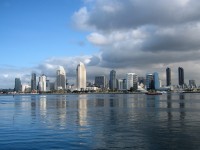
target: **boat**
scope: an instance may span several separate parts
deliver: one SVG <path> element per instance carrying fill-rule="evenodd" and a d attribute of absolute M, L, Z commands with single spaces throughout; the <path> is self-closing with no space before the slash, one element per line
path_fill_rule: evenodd
<path fill-rule="evenodd" d="M 147 92 L 146 95 L 162 95 L 162 93 L 160 92 Z"/>

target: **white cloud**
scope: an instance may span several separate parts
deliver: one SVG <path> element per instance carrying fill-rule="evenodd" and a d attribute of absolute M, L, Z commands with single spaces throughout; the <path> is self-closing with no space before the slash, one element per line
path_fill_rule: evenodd
<path fill-rule="evenodd" d="M 199 62 L 200 52 L 200 26 L 199 28 L 200 20 L 200 3 L 196 0 L 178 0 L 174 1 L 162 0 L 149 0 L 148 2 L 144 0 L 127 0 L 123 1 L 119 0 L 97 0 L 89 2 L 90 5 L 85 4 L 87 12 L 87 20 L 85 20 L 84 25 L 92 28 L 86 28 L 91 32 L 87 37 L 89 42 L 99 47 L 100 54 L 99 59 L 93 58 L 98 63 L 98 67 L 109 69 L 115 68 L 122 74 L 129 70 L 135 70 L 140 74 L 144 76 L 147 72 L 159 71 L 164 79 L 165 69 L 168 66 L 173 67 L 174 81 L 177 81 L 177 68 L 182 65 L 185 69 L 185 76 L 188 80 L 192 78 L 200 80 L 198 76 L 199 72 L 199 66 L 189 67 Z M 188 70 L 193 73 L 187 73 Z"/>
<path fill-rule="evenodd" d="M 108 42 L 108 38 L 107 40 L 106 37 L 101 34 L 97 33 L 91 33 L 91 34 L 87 36 L 88 41 L 96 45 L 103 45 L 108 44 L 109 40 Z"/>
<path fill-rule="evenodd" d="M 78 11 L 74 13 L 74 15 L 72 17 L 73 22 L 76 27 L 82 30 L 91 30 L 93 27 L 91 25 L 87 24 L 89 17 L 88 11 L 86 7 L 81 8 L 79 11 Z"/>

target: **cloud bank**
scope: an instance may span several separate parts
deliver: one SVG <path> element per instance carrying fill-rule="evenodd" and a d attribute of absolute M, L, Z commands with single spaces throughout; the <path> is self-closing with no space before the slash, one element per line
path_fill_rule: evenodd
<path fill-rule="evenodd" d="M 173 1 L 161 0 L 152 0 L 148 1 L 140 0 L 127 0 L 123 1 L 119 0 L 98 0 L 86 2 L 84 7 L 80 8 L 73 16 L 74 24 L 78 28 L 82 30 L 91 31 L 87 37 L 88 41 L 94 45 L 99 47 L 100 51 L 100 60 L 98 66 L 111 69 L 114 68 L 120 70 L 125 69 L 125 71 L 138 73 L 139 75 L 144 76 L 148 72 L 158 71 L 165 85 L 165 71 L 166 67 L 172 67 L 174 84 L 177 84 L 177 70 L 180 65 L 185 69 L 185 74 L 186 80 L 193 79 L 199 80 L 199 71 L 200 67 L 196 64 L 199 64 L 200 52 L 200 3 L 196 0 L 177 0 Z"/>
<path fill-rule="evenodd" d="M 70 57 L 56 58 L 54 57 L 46 59 L 37 66 L 30 68 L 26 68 L 26 72 L 23 72 L 24 68 L 13 69 L 13 71 L 9 73 L 10 68 L 1 68 L 5 71 L 1 73 L 0 80 L 3 81 L 14 80 L 14 76 L 12 74 L 19 76 L 26 82 L 30 82 L 30 75 L 33 70 L 40 74 L 44 73 L 54 81 L 56 67 L 61 64 L 66 70 L 68 79 L 72 84 L 75 80 L 76 67 L 80 60 L 85 63 L 87 70 L 87 78 L 90 80 L 94 79 L 94 75 L 108 75 L 111 69 L 116 69 L 118 78 L 124 78 L 127 72 L 134 72 L 141 76 L 145 76 L 146 73 L 156 71 L 160 73 L 160 77 L 165 85 L 165 71 L 166 67 L 171 67 L 172 73 L 173 84 L 177 84 L 177 71 L 179 66 L 182 66 L 185 70 L 185 81 L 187 84 L 189 79 L 195 79 L 198 84 L 200 80 L 200 65 L 200 59 L 200 3 L 196 0 L 176 0 L 172 1 L 164 0 L 109 0 L 85 0 L 83 6 L 73 14 L 72 19 L 74 27 L 81 32 L 89 33 L 85 38 L 93 45 L 99 49 L 99 53 L 85 56 Z M 2 82 L 1 85 L 3 88 L 6 83 Z"/>

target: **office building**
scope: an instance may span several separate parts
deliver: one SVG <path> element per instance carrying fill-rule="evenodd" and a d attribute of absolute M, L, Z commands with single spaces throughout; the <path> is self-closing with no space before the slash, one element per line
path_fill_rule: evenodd
<path fill-rule="evenodd" d="M 46 91 L 50 91 L 50 85 L 51 87 L 50 82 L 49 80 L 46 80 Z"/>
<path fill-rule="evenodd" d="M 95 79 L 95 86 L 96 86 L 102 89 L 106 88 L 106 78 L 103 74 L 102 76 L 96 76 Z"/>
<path fill-rule="evenodd" d="M 196 84 L 195 80 L 189 80 L 189 87 L 192 88 L 196 88 Z"/>
<path fill-rule="evenodd" d="M 36 73 L 32 73 L 31 78 L 31 91 L 33 91 L 37 90 L 36 77 Z"/>
<path fill-rule="evenodd" d="M 117 79 L 117 89 L 121 91 L 124 90 L 123 83 L 123 79 Z"/>
<path fill-rule="evenodd" d="M 155 90 L 158 90 L 161 86 L 161 82 L 159 78 L 159 74 L 156 72 L 153 73 L 153 79 L 154 77 L 153 81 L 154 79 L 154 86 Z"/>
<path fill-rule="evenodd" d="M 138 81 L 138 78 L 136 74 L 134 73 L 127 73 L 126 76 L 126 87 L 127 85 L 126 89 L 129 90 L 132 88 L 133 90 L 137 90 L 138 83 L 137 85 Z"/>
<path fill-rule="evenodd" d="M 154 89 L 155 89 L 154 83 L 154 79 L 153 74 L 146 74 L 146 88 L 147 90 Z"/>
<path fill-rule="evenodd" d="M 44 74 L 39 77 L 38 88 L 40 92 L 45 92 L 46 90 L 46 82 L 47 78 Z"/>
<path fill-rule="evenodd" d="M 56 81 L 55 86 L 56 84 L 56 90 L 65 90 L 66 88 L 66 73 L 63 66 L 59 66 L 56 72 Z"/>
<path fill-rule="evenodd" d="M 166 68 L 166 86 L 171 86 L 171 69 L 170 68 Z"/>
<path fill-rule="evenodd" d="M 20 78 L 15 78 L 15 84 L 14 91 L 19 92 L 21 92 L 22 88 L 22 86 Z"/>
<path fill-rule="evenodd" d="M 110 73 L 110 79 L 109 84 L 110 90 L 114 91 L 115 90 L 117 89 L 117 85 L 116 81 L 117 83 L 116 78 L 116 71 L 114 70 L 113 69 Z"/>
<path fill-rule="evenodd" d="M 127 85 L 126 79 L 123 79 L 123 88 L 125 91 L 127 87 L 126 83 Z"/>
<path fill-rule="evenodd" d="M 179 67 L 178 70 L 178 74 L 179 86 L 183 88 L 184 84 L 184 69 L 181 67 Z"/>
<path fill-rule="evenodd" d="M 152 73 L 154 74 L 146 74 L 146 89 L 149 90 L 159 90 L 161 86 L 161 83 L 159 78 L 159 74 L 156 72 Z"/>
<path fill-rule="evenodd" d="M 77 66 L 76 72 L 77 74 L 77 81 L 76 79 L 77 90 L 85 90 L 86 88 L 86 70 L 85 66 L 81 61 Z"/>

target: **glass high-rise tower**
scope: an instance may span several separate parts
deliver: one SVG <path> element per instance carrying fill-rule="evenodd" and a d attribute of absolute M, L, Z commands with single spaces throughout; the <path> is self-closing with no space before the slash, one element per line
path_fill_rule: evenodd
<path fill-rule="evenodd" d="M 171 86 L 171 69 L 170 68 L 166 68 L 166 86 Z"/>
<path fill-rule="evenodd" d="M 116 71 L 114 70 L 113 69 L 110 73 L 110 83 L 109 81 L 110 86 L 110 90 L 115 90 L 117 88 L 116 79 Z"/>
<path fill-rule="evenodd" d="M 178 74 L 179 84 L 182 88 L 184 84 L 184 69 L 181 67 L 178 68 Z"/>
<path fill-rule="evenodd" d="M 22 86 L 20 78 L 15 78 L 15 84 L 14 91 L 19 92 L 21 92 L 22 88 Z"/>
<path fill-rule="evenodd" d="M 31 80 L 31 91 L 36 90 L 37 90 L 36 79 L 36 73 L 32 73 Z"/>
<path fill-rule="evenodd" d="M 64 67 L 60 66 L 59 66 L 57 70 L 56 79 L 56 90 L 58 90 L 62 89 L 62 90 L 66 89 L 66 73 L 64 69 Z"/>
<path fill-rule="evenodd" d="M 102 88 L 102 89 L 106 87 L 106 77 L 103 75 L 99 76 L 96 76 L 95 79 L 95 85 L 100 88 Z"/>
<path fill-rule="evenodd" d="M 77 85 L 77 89 L 80 90 L 85 90 L 86 88 L 86 70 L 85 66 L 81 61 L 77 66 L 76 72 L 77 74 L 77 80 L 76 81 Z"/>

